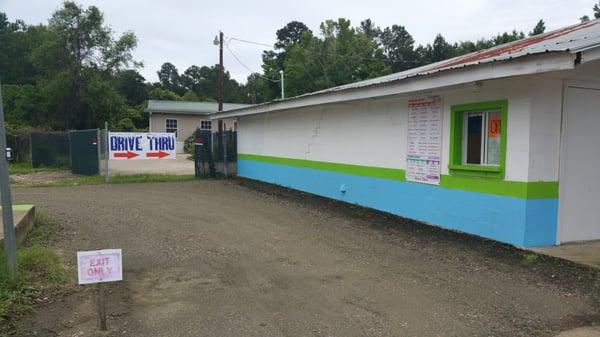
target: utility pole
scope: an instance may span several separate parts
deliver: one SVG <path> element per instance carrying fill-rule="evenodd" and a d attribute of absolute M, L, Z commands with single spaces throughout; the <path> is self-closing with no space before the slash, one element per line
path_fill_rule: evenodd
<path fill-rule="evenodd" d="M 224 74 L 223 55 L 223 33 L 221 30 L 219 33 L 219 64 L 218 87 L 218 112 L 223 111 L 223 96 L 224 98 L 223 89 Z M 223 124 L 222 120 L 218 120 L 218 128 L 219 132 L 223 131 Z"/>
<path fill-rule="evenodd" d="M 280 75 L 281 93 L 281 99 L 283 100 L 285 98 L 284 89 L 284 71 L 282 70 L 279 71 Z"/>
<path fill-rule="evenodd" d="M 4 251 L 8 268 L 11 273 L 15 271 L 16 267 L 16 245 L 15 230 L 13 220 L 12 203 L 8 167 L 8 163 L 6 155 L 6 134 L 4 114 L 2 99 L 1 86 L 0 87 L 0 191 L 2 207 L 2 214 L 4 237 Z"/>

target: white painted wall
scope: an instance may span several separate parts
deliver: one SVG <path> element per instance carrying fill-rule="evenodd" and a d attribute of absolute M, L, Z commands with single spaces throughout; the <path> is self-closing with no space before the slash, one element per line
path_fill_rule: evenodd
<path fill-rule="evenodd" d="M 239 118 L 238 149 L 239 153 L 253 154 L 381 167 L 404 169 L 407 138 L 408 96 L 400 97 L 382 98 L 304 108 L 250 116 L 243 116 Z M 451 105 L 495 100 L 508 99 L 508 109 L 506 180 L 527 181 L 529 172 L 529 136 L 531 76 L 518 78 L 496 80 L 484 82 L 482 86 L 465 85 L 431 92 L 442 96 L 444 108 L 444 121 L 442 155 L 442 174 L 448 174 L 450 111 Z"/>

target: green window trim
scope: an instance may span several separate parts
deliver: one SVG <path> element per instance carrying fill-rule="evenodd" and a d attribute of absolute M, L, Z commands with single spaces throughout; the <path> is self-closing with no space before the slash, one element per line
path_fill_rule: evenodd
<path fill-rule="evenodd" d="M 507 120 L 508 100 L 493 101 L 455 105 L 451 106 L 450 141 L 450 151 L 449 156 L 450 162 L 448 167 L 450 175 L 461 176 L 471 176 L 502 179 L 505 177 L 506 148 Z M 475 165 L 467 165 L 463 164 L 463 156 L 462 152 L 463 146 L 463 117 L 465 112 L 483 111 L 484 110 L 499 110 L 501 115 L 500 153 L 499 166 Z"/>

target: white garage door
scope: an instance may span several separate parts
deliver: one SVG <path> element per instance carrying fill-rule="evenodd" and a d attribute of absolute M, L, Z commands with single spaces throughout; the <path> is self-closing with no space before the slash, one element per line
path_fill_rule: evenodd
<path fill-rule="evenodd" d="M 600 89 L 569 87 L 565 93 L 565 102 L 563 114 L 563 127 L 561 141 L 559 185 L 559 241 L 564 242 L 600 239 Z"/>

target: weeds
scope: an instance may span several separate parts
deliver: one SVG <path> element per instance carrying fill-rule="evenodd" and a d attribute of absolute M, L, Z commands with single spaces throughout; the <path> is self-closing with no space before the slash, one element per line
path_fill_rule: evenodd
<path fill-rule="evenodd" d="M 59 230 L 59 225 L 51 221 L 43 215 L 38 215 L 35 220 L 35 224 L 31 234 L 17 247 L 17 270 L 10 274 L 4 258 L 4 252 L 0 249 L 0 336 L 7 334 L 14 329 L 18 318 L 29 311 L 41 294 L 64 283 L 66 279 L 66 272 L 63 264 L 56 252 L 47 247 L 48 239 Z"/>
<path fill-rule="evenodd" d="M 522 264 L 527 265 L 529 265 L 536 262 L 538 258 L 538 255 L 534 253 L 526 253 L 524 254 L 523 255 Z"/>

